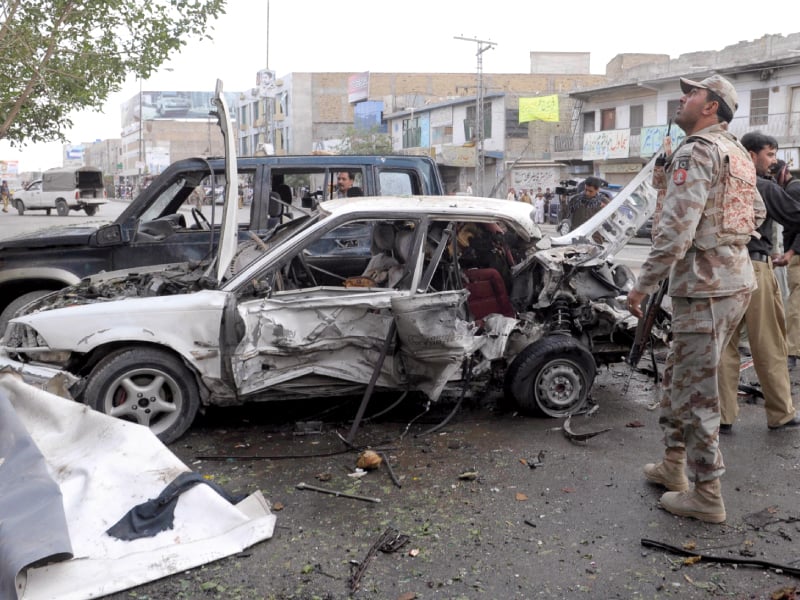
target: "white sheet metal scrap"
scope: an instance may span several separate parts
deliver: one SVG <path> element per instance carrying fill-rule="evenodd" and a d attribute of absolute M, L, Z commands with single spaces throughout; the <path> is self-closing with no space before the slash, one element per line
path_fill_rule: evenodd
<path fill-rule="evenodd" d="M 112 418 L 24 383 L 15 373 L 0 373 L 0 598 L 26 600 L 77 600 L 97 597 L 123 590 L 235 554 L 272 536 L 276 519 L 260 492 L 255 492 L 234 506 L 207 485 L 197 485 L 181 495 L 175 510 L 173 527 L 153 536 L 130 541 L 117 540 L 104 532 L 135 506 L 157 496 L 179 474 L 191 471 L 145 427 Z"/>

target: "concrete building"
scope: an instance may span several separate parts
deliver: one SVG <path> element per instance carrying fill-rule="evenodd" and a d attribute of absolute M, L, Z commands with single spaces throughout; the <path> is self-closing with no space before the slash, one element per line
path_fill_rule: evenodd
<path fill-rule="evenodd" d="M 258 87 L 240 95 L 236 113 L 240 124 L 239 153 L 244 156 L 260 152 L 280 154 L 300 154 L 312 152 L 336 152 L 350 129 L 374 127 L 389 133 L 389 115 L 401 115 L 413 110 L 417 115 L 428 114 L 431 107 L 437 107 L 438 118 L 447 111 L 448 104 L 463 108 L 452 125 L 443 124 L 432 133 L 438 136 L 435 145 L 443 148 L 437 155 L 427 139 L 426 145 L 415 148 L 401 146 L 395 149 L 405 153 L 421 152 L 435 154 L 442 168 L 457 167 L 467 151 L 455 150 L 464 145 L 467 125 L 465 119 L 471 119 L 469 105 L 476 107 L 477 78 L 475 73 L 442 74 L 420 73 L 292 73 L 277 79 L 272 71 L 262 71 L 257 80 Z M 605 76 L 588 74 L 589 53 L 532 53 L 532 68 L 555 69 L 561 64 L 567 73 L 535 72 L 528 74 L 482 74 L 484 96 L 499 100 L 491 100 L 493 120 L 510 118 L 505 109 L 516 111 L 515 100 L 522 95 L 561 94 L 605 82 Z M 535 158 L 534 148 L 524 136 L 510 140 L 509 147 L 486 140 L 486 146 L 492 148 L 489 158 L 500 163 L 508 150 L 515 156 L 523 149 Z M 455 177 L 448 173 L 448 178 L 464 187 L 468 181 L 476 181 L 474 176 L 463 170 Z M 498 123 L 493 130 L 505 132 L 506 126 Z M 519 136 L 518 122 L 513 124 L 514 135 Z M 494 174 L 498 168 L 493 164 L 490 168 Z"/>
<path fill-rule="evenodd" d="M 574 133 L 555 137 L 553 159 L 565 165 L 565 176 L 581 177 L 591 172 L 617 184 L 626 184 L 659 149 L 671 117 L 675 114 L 681 95 L 679 79 L 683 77 L 698 81 L 714 73 L 727 77 L 737 89 L 739 107 L 728 129 L 738 137 L 750 131 L 758 130 L 776 137 L 780 145 L 779 155 L 796 169 L 800 166 L 798 151 L 800 144 L 800 34 L 768 35 L 751 42 L 741 42 L 718 51 L 692 52 L 669 61 L 659 55 L 649 62 L 646 55 L 618 55 L 608 64 L 609 83 L 572 92 L 577 115 Z M 683 133 L 674 124 L 671 133 L 674 142 L 683 138 Z"/>

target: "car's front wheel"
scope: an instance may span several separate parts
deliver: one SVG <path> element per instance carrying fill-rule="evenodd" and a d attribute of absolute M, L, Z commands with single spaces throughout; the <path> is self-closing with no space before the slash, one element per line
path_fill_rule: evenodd
<path fill-rule="evenodd" d="M 543 337 L 527 347 L 514 358 L 506 372 L 505 393 L 524 412 L 552 417 L 565 417 L 578 411 L 585 405 L 596 373 L 596 366 L 593 356 L 585 346 L 571 336 L 558 334 Z"/>
<path fill-rule="evenodd" d="M 166 351 L 152 348 L 132 348 L 113 353 L 100 361 L 90 374 L 82 399 L 94 409 L 109 415 L 146 426 L 165 444 L 175 441 L 188 429 L 195 417 L 200 404 L 198 387 L 193 374 L 178 357 Z"/>
<path fill-rule="evenodd" d="M 25 211 L 25 206 L 22 200 L 17 199 L 16 201 L 15 199 L 15 206 L 20 216 L 24 215 Z"/>

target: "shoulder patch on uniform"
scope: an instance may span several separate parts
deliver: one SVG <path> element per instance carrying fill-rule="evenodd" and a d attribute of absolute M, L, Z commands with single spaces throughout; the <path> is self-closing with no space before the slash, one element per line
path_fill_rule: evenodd
<path fill-rule="evenodd" d="M 676 158 L 672 167 L 672 180 L 674 184 L 679 186 L 685 183 L 687 179 L 687 172 L 689 165 L 689 157 L 682 156 Z"/>

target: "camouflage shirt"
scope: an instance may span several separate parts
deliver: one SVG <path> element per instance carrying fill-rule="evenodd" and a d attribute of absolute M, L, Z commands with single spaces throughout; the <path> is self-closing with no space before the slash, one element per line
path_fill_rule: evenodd
<path fill-rule="evenodd" d="M 716 124 L 687 137 L 669 159 L 666 170 L 667 189 L 658 223 L 653 232 L 652 248 L 641 269 L 635 288 L 642 293 L 653 293 L 663 279 L 669 277 L 669 295 L 675 297 L 706 297 L 725 296 L 755 288 L 755 276 L 746 245 L 749 238 L 740 234 L 708 249 L 708 235 L 704 236 L 703 244 L 696 243 L 698 230 L 708 233 L 710 220 L 722 211 L 717 204 L 732 177 L 726 177 L 719 145 L 707 142 L 722 137 L 729 149 L 728 162 L 746 170 L 746 177 L 735 180 L 752 206 L 750 234 L 763 221 L 766 214 L 764 204 L 755 187 L 755 170 L 748 153 L 733 136 Z"/>

